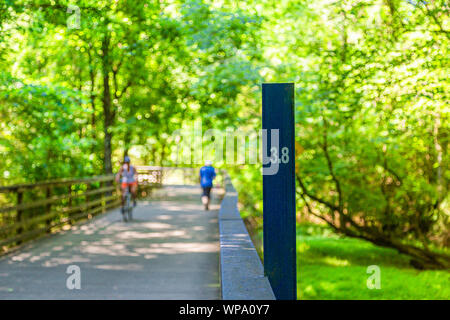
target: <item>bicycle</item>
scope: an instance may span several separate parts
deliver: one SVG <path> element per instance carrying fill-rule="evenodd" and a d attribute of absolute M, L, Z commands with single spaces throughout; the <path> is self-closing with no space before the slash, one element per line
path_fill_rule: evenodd
<path fill-rule="evenodd" d="M 130 186 L 127 186 L 125 192 L 125 199 L 122 214 L 124 222 L 131 221 L 132 219 L 132 214 L 133 206 L 131 202 L 131 197 Z M 128 220 L 127 218 L 128 215 Z"/>

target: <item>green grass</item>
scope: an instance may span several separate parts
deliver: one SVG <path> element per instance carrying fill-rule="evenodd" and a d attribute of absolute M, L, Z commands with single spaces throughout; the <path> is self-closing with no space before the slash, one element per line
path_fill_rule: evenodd
<path fill-rule="evenodd" d="M 299 225 L 297 229 L 298 289 L 298 299 L 383 299 L 387 300 L 396 299 L 450 299 L 450 271 L 419 271 L 409 266 L 408 257 L 400 254 L 393 250 L 376 246 L 366 241 L 341 237 L 334 234 L 327 228 L 315 225 Z M 366 273 L 369 265 L 379 265 L 381 272 L 381 289 L 368 289 L 366 283 L 371 274 Z"/>

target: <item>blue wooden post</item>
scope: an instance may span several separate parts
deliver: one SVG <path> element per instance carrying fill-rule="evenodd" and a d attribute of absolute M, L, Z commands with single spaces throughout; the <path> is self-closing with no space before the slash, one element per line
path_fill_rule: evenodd
<path fill-rule="evenodd" d="M 266 139 L 263 139 L 263 221 L 264 243 L 264 269 L 272 287 L 276 298 L 280 300 L 293 300 L 297 299 L 296 278 L 296 215 L 295 192 L 295 149 L 294 139 L 295 135 L 294 118 L 294 83 L 264 83 L 262 87 L 262 117 L 263 137 L 267 133 Z"/>

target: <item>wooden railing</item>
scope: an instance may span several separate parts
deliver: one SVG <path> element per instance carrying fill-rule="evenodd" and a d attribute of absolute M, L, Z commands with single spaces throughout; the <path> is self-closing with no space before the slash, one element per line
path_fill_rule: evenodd
<path fill-rule="evenodd" d="M 0 205 L 0 253 L 26 241 L 31 240 L 45 234 L 84 219 L 89 219 L 98 214 L 120 205 L 120 193 L 114 181 L 114 174 L 83 178 L 51 180 L 29 184 L 20 184 L 0 187 L 0 199 L 8 204 Z M 138 171 L 139 191 L 139 196 L 148 196 L 152 188 L 160 186 L 162 181 L 162 168 L 144 168 Z"/>
<path fill-rule="evenodd" d="M 165 184 L 195 185 L 199 184 L 199 168 L 185 167 L 168 167 L 146 166 L 136 166 L 137 171 L 139 174 L 139 184 L 143 183 L 147 180 L 151 183 L 161 184 Z M 224 183 L 224 177 L 227 171 L 220 169 L 216 169 L 216 173 L 217 175 L 214 181 L 214 185 L 223 187 Z M 152 172 L 149 174 L 148 172 Z"/>
<path fill-rule="evenodd" d="M 113 183 L 114 175 L 105 175 L 85 178 L 69 179 L 62 179 L 39 182 L 31 184 L 22 184 L 0 187 L 0 192 L 4 197 L 9 199 L 11 204 L 0 207 L 0 246 L 4 249 L 34 238 L 44 233 L 49 233 L 54 229 L 66 224 L 72 224 L 79 220 L 91 217 L 98 213 L 103 212 L 119 203 L 117 188 Z"/>

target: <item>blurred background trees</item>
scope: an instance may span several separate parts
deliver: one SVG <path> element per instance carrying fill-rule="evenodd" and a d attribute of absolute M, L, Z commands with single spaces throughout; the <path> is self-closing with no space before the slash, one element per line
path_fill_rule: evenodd
<path fill-rule="evenodd" d="M 296 82 L 297 170 L 298 220 L 324 221 L 337 232 L 396 249 L 412 257 L 412 263 L 419 268 L 448 268 L 449 218 L 448 192 L 450 173 L 448 168 L 449 42 L 449 7 L 446 1 L 381 0 L 377 1 L 288 1 L 253 0 L 244 2 L 195 0 L 189 1 L 76 1 L 81 16 L 77 27 L 76 11 L 66 12 L 71 1 L 19 0 L 0 3 L 0 184 L 114 172 L 124 153 L 130 153 L 134 161 L 144 164 L 173 165 L 170 155 L 173 131 L 202 118 L 203 130 L 233 128 L 256 130 L 260 128 L 260 82 Z M 261 226 L 261 178 L 259 165 L 228 166 L 239 192 L 244 214 L 256 230 Z"/>

